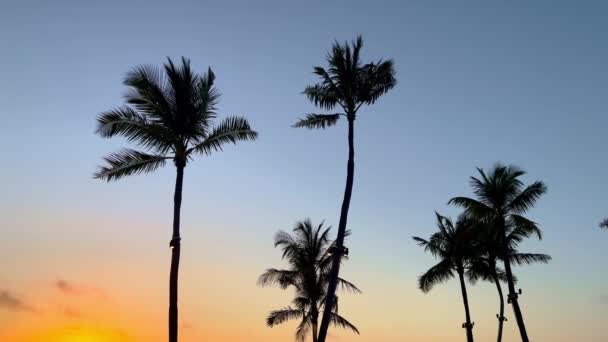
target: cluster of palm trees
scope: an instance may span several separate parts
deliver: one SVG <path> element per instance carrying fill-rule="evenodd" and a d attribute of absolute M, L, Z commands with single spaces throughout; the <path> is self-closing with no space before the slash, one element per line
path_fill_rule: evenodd
<path fill-rule="evenodd" d="M 120 136 L 139 146 L 139 150 L 125 149 L 105 157 L 105 164 L 94 174 L 95 178 L 112 181 L 136 174 L 150 173 L 172 161 L 176 168 L 174 200 L 173 233 L 169 244 L 171 248 L 171 262 L 169 279 L 169 342 L 178 342 L 178 279 L 181 247 L 180 219 L 183 183 L 185 166 L 196 156 L 205 156 L 222 149 L 225 144 L 257 139 L 257 134 L 244 117 L 229 117 L 215 125 L 220 94 L 214 85 L 215 76 L 210 67 L 206 74 L 198 75 L 191 70 L 189 60 L 182 57 L 181 66 L 176 66 L 170 58 L 162 69 L 147 65 L 136 67 L 127 74 L 123 82 L 128 88 L 126 105 L 100 114 L 97 120 L 97 134 L 105 138 Z M 297 122 L 293 127 L 324 128 L 335 125 L 341 117 L 346 118 L 348 125 L 348 144 L 349 148 L 346 183 L 339 221 L 337 239 L 326 249 L 328 230 L 318 237 L 317 256 L 314 262 L 316 275 L 306 274 L 280 284 L 289 284 L 302 291 L 294 303 L 296 309 L 305 312 L 298 336 L 304 336 L 311 330 L 316 341 L 325 342 L 330 323 L 349 328 L 357 332 L 354 326 L 337 314 L 337 298 L 335 294 L 337 286 L 347 284 L 339 275 L 340 263 L 349 251 L 344 245 L 348 215 L 354 180 L 354 122 L 362 105 L 371 105 L 396 85 L 392 60 L 362 63 L 360 57 L 363 38 L 359 37 L 350 44 L 335 43 L 327 58 L 329 68 L 315 67 L 313 72 L 321 78 L 319 83 L 306 87 L 304 93 L 317 106 L 324 110 L 339 110 L 329 114 L 310 113 Z M 291 315 L 289 310 L 269 316 L 268 325 L 279 324 Z M 311 281 L 323 290 L 309 291 L 301 286 L 301 281 Z M 298 256 L 286 252 L 285 257 L 299 265 Z M 277 240 L 277 244 L 288 250 L 292 250 L 288 243 Z M 357 288 L 349 283 L 345 286 L 356 292 Z M 322 309 L 323 314 L 319 327 L 317 319 Z M 305 243 L 299 238 L 295 238 L 294 243 Z M 305 298 L 309 301 L 304 303 L 299 298 Z M 302 226 L 310 225 L 305 221 Z"/>
<path fill-rule="evenodd" d="M 188 59 L 182 57 L 181 65 L 177 65 L 169 58 L 162 68 L 147 65 L 137 67 L 127 73 L 123 83 L 128 89 L 124 106 L 102 113 L 98 116 L 96 133 L 105 138 L 121 136 L 140 148 L 122 150 L 104 157 L 105 164 L 94 174 L 95 178 L 112 181 L 136 174 L 150 173 L 172 161 L 176 170 L 172 235 L 169 245 L 171 250 L 168 322 L 169 342 L 178 342 L 178 279 L 181 247 L 180 222 L 182 195 L 185 168 L 194 158 L 222 150 L 225 144 L 256 140 L 258 134 L 244 117 L 228 117 L 218 122 L 217 106 L 221 95 L 214 84 L 215 75 L 211 69 L 202 74 L 193 73 Z M 308 219 L 297 223 L 292 233 L 280 232 L 275 236 L 275 247 L 280 247 L 289 269 L 267 269 L 257 282 L 262 286 L 277 285 L 284 289 L 293 288 L 296 294 L 291 306 L 271 312 L 266 321 L 269 327 L 294 319 L 300 320 L 295 336 L 300 342 L 311 334 L 313 342 L 325 342 L 330 324 L 358 333 L 358 329 L 338 313 L 337 288 L 356 293 L 360 292 L 357 287 L 339 276 L 340 266 L 349 255 L 344 240 L 349 234 L 347 223 L 354 182 L 354 135 L 355 121 L 362 108 L 373 104 L 397 84 L 392 60 L 363 63 L 360 56 L 363 40 L 359 37 L 351 43 L 335 43 L 327 57 L 328 67 L 313 67 L 320 81 L 305 88 L 304 93 L 313 104 L 328 113 L 308 113 L 292 126 L 313 129 L 324 129 L 337 124 L 342 117 L 346 120 L 348 151 L 345 186 L 336 239 L 330 237 L 330 228 L 315 226 Z M 539 262 L 548 262 L 550 257 L 543 254 L 521 253 L 517 249 L 519 243 L 532 235 L 542 236 L 538 225 L 523 216 L 547 189 L 541 181 L 525 187 L 520 179 L 524 172 L 512 166 L 497 165 L 487 174 L 479 168 L 480 178 L 471 177 L 471 184 L 476 198 L 454 197 L 448 203 L 465 209 L 455 222 L 437 213 L 438 231 L 427 240 L 415 237 L 416 242 L 441 260 L 418 279 L 420 288 L 426 292 L 457 274 L 460 281 L 466 316 L 465 324 L 468 341 L 473 341 L 473 325 L 469 308 L 465 279 L 473 283 L 479 280 L 491 281 L 496 285 L 500 301 L 498 337 L 501 341 L 504 318 L 504 300 L 501 281 L 508 285 L 508 302 L 512 305 L 523 342 L 528 340 L 511 266 Z M 608 219 L 600 224 L 608 229 Z"/>
<path fill-rule="evenodd" d="M 448 203 L 463 208 L 464 212 L 455 221 L 436 213 L 438 231 L 427 240 L 417 237 L 413 239 L 428 252 L 438 258 L 439 262 L 418 278 L 421 291 L 428 292 L 436 285 L 458 275 L 465 309 L 465 328 L 468 342 L 473 342 L 473 329 L 466 285 L 466 278 L 473 283 L 481 279 L 496 284 L 499 299 L 498 328 L 497 342 L 501 342 L 504 320 L 504 297 L 500 281 L 506 282 L 508 287 L 508 303 L 512 304 L 515 317 L 523 342 L 529 341 L 518 299 L 520 293 L 515 290 L 516 279 L 512 271 L 512 265 L 550 262 L 551 257 L 545 254 L 523 253 L 518 251 L 518 244 L 532 235 L 542 238 L 542 231 L 536 223 L 523 216 L 547 190 L 543 182 L 537 181 L 527 186 L 519 179 L 526 173 L 517 167 L 498 164 L 487 173 L 482 169 L 478 169 L 479 177 L 472 177 L 470 182 L 475 198 L 457 197 L 450 199 Z"/>

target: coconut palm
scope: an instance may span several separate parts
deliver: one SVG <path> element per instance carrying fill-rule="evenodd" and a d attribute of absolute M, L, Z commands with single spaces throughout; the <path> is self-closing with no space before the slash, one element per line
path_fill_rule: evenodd
<path fill-rule="evenodd" d="M 608 229 L 608 218 L 606 218 L 599 224 L 600 228 Z"/>
<path fill-rule="evenodd" d="M 318 316 L 325 303 L 326 291 L 329 279 L 329 273 L 332 259 L 330 253 L 333 246 L 329 236 L 331 228 L 323 228 L 323 222 L 316 227 L 308 219 L 296 223 L 292 234 L 282 231 L 278 232 L 275 237 L 275 247 L 281 247 L 283 251 L 283 257 L 288 263 L 289 269 L 268 269 L 257 279 L 260 286 L 277 285 L 282 289 L 293 288 L 295 292 L 295 297 L 292 301 L 292 306 L 272 311 L 267 318 L 267 325 L 271 327 L 295 319 L 300 321 L 296 331 L 296 340 L 301 342 L 311 333 L 313 342 L 318 342 Z M 338 314 L 337 296 L 332 303 L 330 321 L 334 325 L 349 329 L 358 334 L 359 332 L 356 327 L 343 317 Z M 359 289 L 353 284 L 339 277 L 338 282 L 342 289 L 355 293 L 360 293 Z"/>
<path fill-rule="evenodd" d="M 327 58 L 329 68 L 315 67 L 313 72 L 321 78 L 319 83 L 306 87 L 304 93 L 310 101 L 322 109 L 330 111 L 337 107 L 340 112 L 329 114 L 308 114 L 297 122 L 293 127 L 303 127 L 311 129 L 324 128 L 335 125 L 341 117 L 345 117 L 348 124 L 348 156 L 346 184 L 341 208 L 336 245 L 327 294 L 327 301 L 319 333 L 319 342 L 325 342 L 331 316 L 331 303 L 333 302 L 339 274 L 340 259 L 348 251 L 344 246 L 344 239 L 354 180 L 354 122 L 361 106 L 374 104 L 378 99 L 396 85 L 394 68 L 392 60 L 381 60 L 364 64 L 360 61 L 360 53 L 363 43 L 361 35 L 351 45 L 335 43 Z"/>
<path fill-rule="evenodd" d="M 169 342 L 177 342 L 178 332 L 178 274 L 180 258 L 180 215 L 184 170 L 186 166 L 195 156 L 206 155 L 222 150 L 223 145 L 243 140 L 255 140 L 258 134 L 251 129 L 247 119 L 240 117 L 228 117 L 214 126 L 220 94 L 214 85 L 215 76 L 211 69 L 203 75 L 196 74 L 191 70 L 189 60 L 182 57 L 181 66 L 176 66 L 170 58 L 162 70 L 153 66 L 137 66 L 126 75 L 123 84 L 129 88 L 126 98 L 127 105 L 100 114 L 97 120 L 97 128 L 96 133 L 105 138 L 123 136 L 130 142 L 139 146 L 141 150 L 125 149 L 105 157 L 106 165 L 99 168 L 94 177 L 108 181 L 112 181 L 136 174 L 149 173 L 165 165 L 168 160 L 172 161 L 176 168 L 176 177 L 174 199 L 173 230 L 170 244 L 172 257 L 171 262 L 169 288 Z"/>
<path fill-rule="evenodd" d="M 547 190 L 543 182 L 537 181 L 526 187 L 520 179 L 526 173 L 515 166 L 507 166 L 497 163 L 487 175 L 482 168 L 477 168 L 481 179 L 471 176 L 471 185 L 476 198 L 458 197 L 452 198 L 449 203 L 462 207 L 471 215 L 494 224 L 501 242 L 501 248 L 503 255 L 509 255 L 510 251 L 508 233 L 510 226 L 518 227 L 523 231 L 540 233 L 540 231 L 536 223 L 523 216 Z M 503 262 L 509 291 L 508 297 L 514 311 L 514 315 L 518 325 L 521 337 L 523 342 L 529 342 L 522 313 L 519 304 L 512 271 L 510 258 L 504 258 Z"/>
<path fill-rule="evenodd" d="M 497 260 L 504 260 L 505 257 L 502 251 L 502 245 L 499 232 L 497 232 L 494 225 L 482 222 L 477 222 L 476 245 L 478 249 L 478 254 L 467 271 L 467 276 L 473 285 L 479 280 L 489 281 L 495 284 L 499 298 L 499 313 L 497 314 L 498 326 L 497 341 L 502 342 L 503 325 L 506 320 L 504 313 L 504 297 L 501 284 L 501 281 L 506 282 L 505 272 L 497 266 Z M 509 257 L 511 262 L 518 265 L 536 263 L 548 263 L 551 259 L 550 255 L 531 253 L 521 253 L 517 251 L 517 247 L 520 242 L 531 234 L 536 233 L 540 239 L 542 236 L 540 230 L 534 231 L 511 225 L 507 235 L 510 252 Z"/>
<path fill-rule="evenodd" d="M 465 273 L 470 266 L 477 253 L 477 246 L 475 246 L 475 222 L 465 214 L 460 215 L 455 224 L 448 218 L 436 213 L 437 220 L 437 224 L 439 231 L 430 236 L 429 240 L 417 237 L 412 237 L 418 244 L 440 261 L 419 277 L 419 287 L 423 292 L 427 293 L 436 285 L 444 282 L 454 277 L 454 271 L 458 275 L 465 312 L 466 322 L 462 325 L 466 330 L 467 342 L 473 342 L 473 324 L 471 318 L 465 281 Z"/>

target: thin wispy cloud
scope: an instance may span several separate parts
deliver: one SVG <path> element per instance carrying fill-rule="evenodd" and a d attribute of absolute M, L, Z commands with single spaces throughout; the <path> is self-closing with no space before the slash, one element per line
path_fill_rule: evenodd
<path fill-rule="evenodd" d="M 35 309 L 29 304 L 24 301 L 14 294 L 6 290 L 0 290 L 0 307 L 11 311 L 31 312 L 35 312 Z"/>
<path fill-rule="evenodd" d="M 57 290 L 66 295 L 83 295 L 92 296 L 104 299 L 108 299 L 108 297 L 104 291 L 96 287 L 91 286 L 87 286 L 73 283 L 63 279 L 57 279 L 53 285 Z"/>
<path fill-rule="evenodd" d="M 78 294 L 83 293 L 73 285 L 70 283 L 62 279 L 60 279 L 55 282 L 55 286 L 57 289 L 65 294 Z"/>

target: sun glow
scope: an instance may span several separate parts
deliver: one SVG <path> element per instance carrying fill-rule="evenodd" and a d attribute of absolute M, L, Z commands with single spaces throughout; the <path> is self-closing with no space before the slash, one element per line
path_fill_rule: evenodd
<path fill-rule="evenodd" d="M 118 331 L 89 327 L 75 326 L 58 329 L 41 334 L 35 338 L 27 341 L 61 342 L 130 342 L 131 340 L 124 334 Z"/>

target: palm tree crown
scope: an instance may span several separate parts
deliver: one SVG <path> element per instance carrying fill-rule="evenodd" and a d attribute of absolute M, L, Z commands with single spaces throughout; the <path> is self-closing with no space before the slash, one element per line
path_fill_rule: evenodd
<path fill-rule="evenodd" d="M 328 69 L 318 66 L 314 67 L 314 73 L 319 76 L 320 82 L 314 85 L 307 86 L 304 91 L 309 100 L 322 109 L 329 110 L 339 107 L 344 112 L 329 114 L 308 114 L 294 125 L 295 127 L 318 128 L 325 128 L 336 124 L 341 115 L 354 120 L 357 111 L 363 104 L 370 105 L 375 103 L 381 96 L 389 91 L 396 85 L 395 72 L 392 60 L 381 60 L 364 64 L 360 61 L 360 51 L 363 45 L 362 37 L 360 35 L 351 45 L 335 43 L 327 57 Z"/>
<path fill-rule="evenodd" d="M 448 218 L 436 213 L 438 232 L 432 234 L 428 240 L 418 237 L 412 237 L 416 242 L 428 252 L 440 260 L 438 263 L 419 277 L 419 288 L 425 293 L 430 291 L 435 285 L 445 282 L 454 276 L 454 272 L 464 271 L 469 267 L 470 263 L 476 255 L 477 246 L 474 243 L 474 230 L 473 221 L 464 214 L 459 216 L 455 224 Z"/>
<path fill-rule="evenodd" d="M 102 167 L 94 174 L 95 178 L 111 181 L 135 174 L 151 172 L 164 165 L 167 160 L 172 159 L 177 166 L 184 166 L 196 154 L 208 155 L 214 151 L 221 150 L 223 145 L 241 140 L 254 140 L 258 136 L 244 117 L 228 117 L 214 127 L 220 94 L 214 85 L 215 76 L 210 67 L 204 75 L 198 75 L 192 72 L 189 60 L 182 57 L 182 65 L 178 67 L 169 58 L 164 67 L 164 72 L 158 68 L 147 65 L 137 67 L 128 73 L 123 82 L 129 89 L 126 98 L 127 105 L 103 113 L 98 117 L 96 133 L 105 138 L 122 136 L 144 150 L 127 149 L 111 154 L 104 158 L 107 165 Z"/>
<path fill-rule="evenodd" d="M 289 265 L 288 269 L 269 268 L 258 278 L 258 284 L 262 286 L 277 285 L 282 289 L 293 288 L 295 292 L 295 297 L 292 301 L 292 306 L 277 310 L 271 312 L 267 318 L 267 325 L 271 327 L 295 319 L 301 320 L 296 332 L 297 341 L 303 341 L 310 332 L 313 336 L 313 341 L 317 340 L 317 332 L 318 316 L 325 300 L 329 272 L 331 264 L 331 256 L 329 251 L 333 244 L 330 238 L 330 228 L 324 228 L 322 223 L 315 227 L 308 218 L 296 224 L 291 235 L 283 231 L 278 232 L 275 237 L 275 247 L 280 247 L 283 251 L 283 257 Z M 337 298 L 333 304 L 331 324 L 350 329 L 354 332 L 359 333 L 356 327 L 347 320 L 338 314 Z M 355 293 L 360 293 L 359 289 L 353 284 L 343 279 L 338 279 L 342 289 Z"/>
<path fill-rule="evenodd" d="M 497 163 L 487 176 L 482 168 L 477 169 L 482 179 L 471 177 L 470 183 L 476 198 L 458 197 L 452 198 L 448 203 L 462 207 L 477 217 L 489 219 L 499 217 L 505 218 L 505 225 L 519 227 L 524 231 L 536 234 L 542 238 L 542 233 L 536 224 L 523 216 L 548 189 L 542 181 L 537 181 L 526 187 L 520 179 L 526 172 L 514 166 L 507 166 Z"/>

